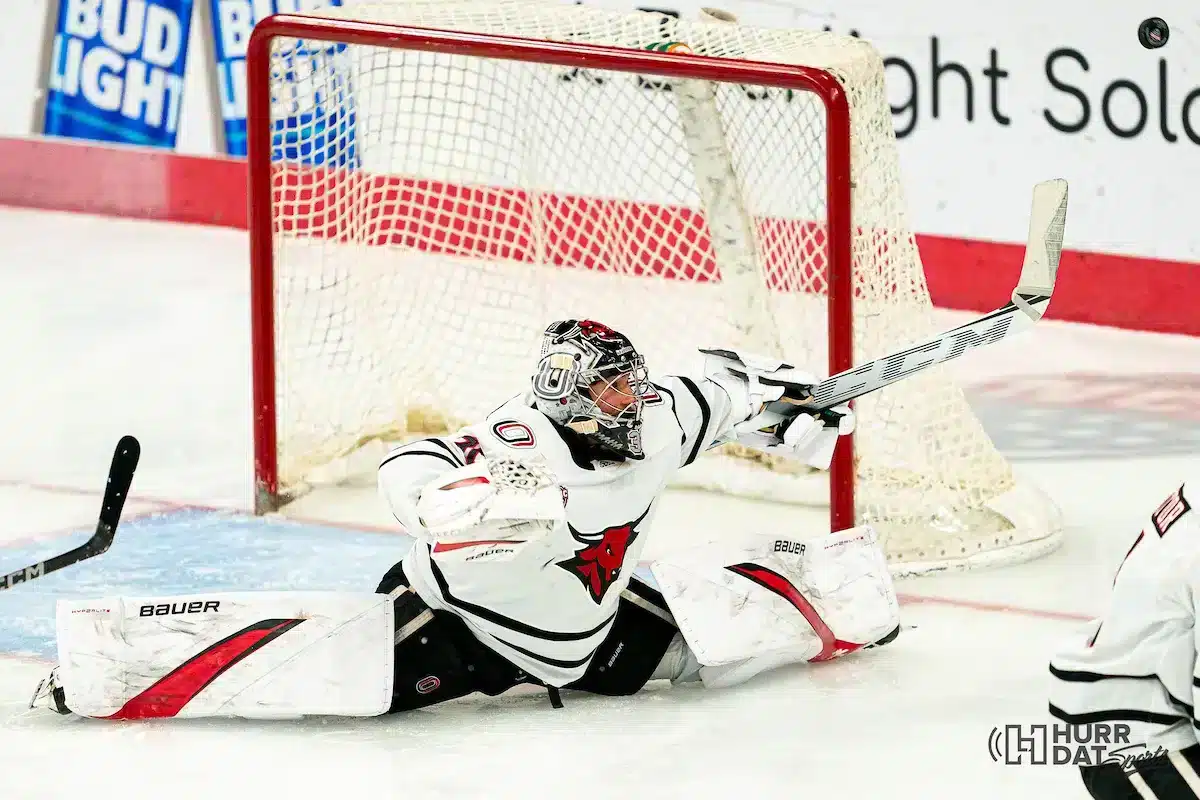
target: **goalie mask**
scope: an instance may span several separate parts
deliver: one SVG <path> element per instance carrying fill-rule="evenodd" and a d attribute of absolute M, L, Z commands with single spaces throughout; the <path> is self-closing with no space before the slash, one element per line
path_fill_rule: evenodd
<path fill-rule="evenodd" d="M 643 398 L 648 382 L 644 360 L 627 337 L 600 323 L 588 320 L 567 320 L 552 323 L 544 333 L 538 364 L 532 379 L 532 389 L 538 409 L 555 422 L 585 436 L 597 449 L 625 458 L 640 459 L 644 457 L 641 438 Z"/>

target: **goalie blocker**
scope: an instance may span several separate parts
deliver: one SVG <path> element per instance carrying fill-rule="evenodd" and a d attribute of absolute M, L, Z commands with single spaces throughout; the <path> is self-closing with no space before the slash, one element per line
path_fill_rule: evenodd
<path fill-rule="evenodd" d="M 309 715 L 372 716 L 417 708 L 479 692 L 496 695 L 523 683 L 543 685 L 480 643 L 457 615 L 430 609 L 409 587 L 398 564 L 385 575 L 376 592 L 239 592 L 167 597 L 134 597 L 60 601 L 56 613 L 60 665 L 34 696 L 34 704 L 49 697 L 60 711 L 113 720 L 170 717 L 292 718 Z M 636 577 L 622 593 L 616 621 L 583 678 L 562 688 L 612 695 L 634 694 L 650 680 L 701 681 L 710 687 L 731 685 L 783 664 L 829 660 L 893 638 L 898 631 L 898 607 L 889 572 L 872 530 L 866 526 L 803 542 L 767 537 L 751 550 L 719 558 L 703 552 L 650 565 L 661 592 Z"/>

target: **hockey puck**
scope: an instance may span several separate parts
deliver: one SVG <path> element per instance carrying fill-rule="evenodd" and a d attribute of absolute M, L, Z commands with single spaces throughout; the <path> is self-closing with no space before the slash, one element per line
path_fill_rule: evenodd
<path fill-rule="evenodd" d="M 1155 49 L 1163 47 L 1169 39 L 1169 27 L 1163 18 L 1151 17 L 1143 21 L 1138 27 L 1138 39 L 1143 47 L 1149 49 Z"/>

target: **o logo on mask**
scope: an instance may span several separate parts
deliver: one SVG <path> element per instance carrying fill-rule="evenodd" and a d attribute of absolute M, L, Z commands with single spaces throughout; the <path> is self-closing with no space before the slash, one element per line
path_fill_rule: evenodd
<path fill-rule="evenodd" d="M 513 420 L 504 420 L 493 424 L 492 429 L 493 435 L 508 446 L 518 449 L 522 449 L 534 447 L 535 439 L 532 431 L 526 424 Z"/>
<path fill-rule="evenodd" d="M 558 400 L 569 396 L 574 391 L 578 368 L 573 358 L 567 354 L 557 353 L 542 358 L 532 382 L 532 388 L 537 396 L 546 400 Z"/>

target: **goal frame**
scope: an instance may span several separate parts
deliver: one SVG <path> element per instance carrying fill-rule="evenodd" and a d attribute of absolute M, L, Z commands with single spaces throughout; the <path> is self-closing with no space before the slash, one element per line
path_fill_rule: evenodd
<path fill-rule="evenodd" d="M 825 271 L 827 297 L 828 374 L 835 374 L 853 367 L 853 290 L 850 107 L 845 88 L 831 72 L 816 68 L 683 54 L 671 54 L 614 47 L 432 29 L 306 15 L 278 14 L 264 18 L 253 29 L 247 49 L 247 114 L 248 210 L 251 281 L 252 416 L 254 471 L 254 513 L 262 514 L 277 510 L 287 500 L 279 495 L 278 464 L 272 136 L 270 74 L 272 41 L 283 37 L 461 55 L 484 58 L 771 87 L 808 92 L 818 97 L 825 108 L 827 257 Z M 830 531 L 844 530 L 855 525 L 855 461 L 852 435 L 840 439 L 829 471 Z"/>

